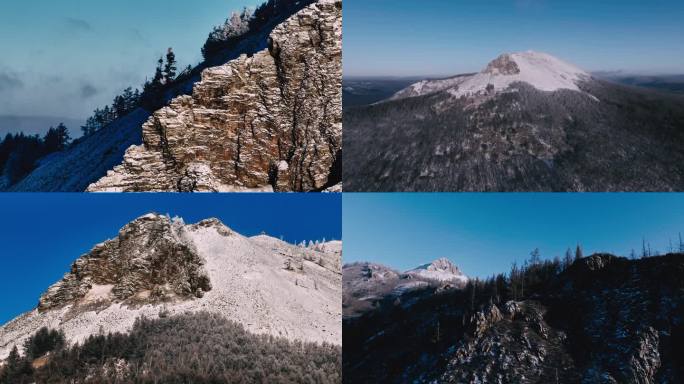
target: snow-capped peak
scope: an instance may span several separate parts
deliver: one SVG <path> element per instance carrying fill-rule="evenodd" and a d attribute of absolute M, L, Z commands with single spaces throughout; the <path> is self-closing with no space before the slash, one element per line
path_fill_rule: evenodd
<path fill-rule="evenodd" d="M 510 54 L 503 54 L 488 64 L 484 70 L 477 74 L 472 76 L 455 87 L 449 90 L 451 94 L 457 97 L 507 89 L 514 82 L 525 82 L 542 91 L 555 91 L 561 89 L 579 90 L 578 82 L 591 78 L 589 74 L 577 67 L 548 54 L 534 51 L 527 51 Z"/>
<path fill-rule="evenodd" d="M 470 75 L 462 75 L 446 79 L 436 80 L 425 80 L 414 84 L 396 93 L 391 99 L 399 99 L 408 97 L 419 96 L 445 90 L 455 97 L 492 94 L 507 89 L 512 84 L 518 82 L 524 82 L 542 91 L 553 91 L 565 89 L 580 91 L 578 84 L 591 78 L 590 74 L 575 66 L 546 53 L 531 51 L 514 53 L 504 53 L 489 63 L 481 72 Z"/>
<path fill-rule="evenodd" d="M 442 281 L 451 281 L 455 282 L 466 283 L 469 279 L 460 270 L 459 268 L 446 258 L 440 258 L 430 263 L 422 265 L 404 273 L 409 276 Z"/>

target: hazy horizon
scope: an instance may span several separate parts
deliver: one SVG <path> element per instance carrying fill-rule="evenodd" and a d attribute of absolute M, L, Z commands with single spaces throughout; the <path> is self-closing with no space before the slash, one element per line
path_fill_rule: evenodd
<path fill-rule="evenodd" d="M 462 73 L 478 72 L 500 54 L 531 50 L 546 52 L 590 72 L 623 71 L 628 74 L 667 75 L 684 73 L 684 27 L 681 22 L 684 11 L 684 3 L 671 0 L 661 0 L 650 2 L 612 0 L 600 3 L 583 0 L 572 2 L 548 0 L 496 0 L 488 2 L 427 0 L 422 2 L 378 0 L 374 1 L 349 0 L 345 4 L 345 37 L 344 78 L 385 76 L 404 77 L 445 77 Z"/>
<path fill-rule="evenodd" d="M 116 2 L 73 0 L 54 1 L 42 0 L 27 0 L 4 4 L 0 17 L 0 45 L 3 49 L 0 70 L 0 115 L 33 116 L 51 116 L 85 120 L 94 109 L 111 104 L 113 98 L 128 86 L 141 88 L 144 79 L 153 77 L 157 59 L 170 47 L 174 47 L 179 69 L 201 62 L 201 48 L 213 27 L 224 22 L 232 12 L 261 4 L 263 0 L 205 0 L 200 3 L 190 3 L 180 0 L 170 0 L 163 3 L 124 0 Z"/>

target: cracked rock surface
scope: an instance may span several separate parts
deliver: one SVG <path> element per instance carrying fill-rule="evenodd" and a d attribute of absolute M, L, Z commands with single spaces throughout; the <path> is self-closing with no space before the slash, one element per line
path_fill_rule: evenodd
<path fill-rule="evenodd" d="M 303 9 L 274 29 L 269 38 L 269 48 L 250 57 L 244 55 L 224 65 L 207 69 L 202 73 L 202 81 L 196 85 L 191 96 L 181 96 L 154 114 L 143 126 L 143 145 L 129 148 L 122 163 L 87 189 L 92 192 L 177 191 L 186 192 L 263 191 L 321 191 L 341 182 L 340 162 L 342 133 L 341 74 L 342 5 L 340 0 L 321 0 Z"/>
<path fill-rule="evenodd" d="M 134 220 L 122 228 L 117 237 L 95 246 L 91 251 L 74 262 L 69 273 L 60 281 L 51 286 L 40 298 L 38 309 L 42 311 L 66 306 L 72 304 L 108 304 L 112 302 L 145 303 L 187 297 L 202 297 L 205 292 L 211 290 L 211 284 L 203 266 L 205 262 L 192 243 L 188 240 L 182 223 L 165 216 L 150 214 Z"/>

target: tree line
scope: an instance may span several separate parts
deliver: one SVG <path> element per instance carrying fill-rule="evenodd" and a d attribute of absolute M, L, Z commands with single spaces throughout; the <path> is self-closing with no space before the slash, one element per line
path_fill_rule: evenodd
<path fill-rule="evenodd" d="M 222 25 L 215 27 L 208 37 L 202 49 L 203 58 L 208 59 L 223 50 L 233 48 L 246 34 L 260 29 L 270 22 L 279 22 L 278 16 L 284 17 L 314 2 L 313 0 L 268 0 L 260 5 L 255 9 L 244 8 L 240 13 L 234 12 Z"/>
<path fill-rule="evenodd" d="M 63 337 L 55 339 L 49 336 L 62 333 L 45 329 L 39 331 L 33 339 L 38 337 L 40 341 L 30 348 L 24 347 L 25 355 L 20 356 L 15 346 L 5 366 L 0 371 L 0 383 L 62 383 L 67 382 L 90 383 L 199 383 L 341 383 L 341 346 L 301 342 L 268 335 L 256 335 L 246 331 L 242 325 L 215 314 L 202 312 L 154 319 L 138 318 L 129 333 L 103 333 L 90 336 L 81 344 L 65 347 Z M 35 365 L 35 359 L 43 357 L 43 362 Z"/>
<path fill-rule="evenodd" d="M 11 185 L 14 184 L 22 179 L 35 168 L 37 160 L 49 154 L 61 151 L 68 147 L 71 142 L 68 128 L 61 122 L 57 127 L 50 127 L 46 134 L 42 138 L 38 135 L 26 135 L 22 133 L 14 134 L 8 133 L 0 143 L 0 175 L 4 180 L 0 185 L 5 184 Z"/>
<path fill-rule="evenodd" d="M 83 134 L 82 138 L 72 140 L 69 130 L 62 122 L 56 127 L 50 127 L 45 136 L 33 135 L 27 135 L 23 133 L 13 134 L 8 133 L 0 143 L 0 187 L 13 185 L 20 181 L 36 168 L 38 160 L 52 153 L 62 151 L 79 142 L 139 107 L 149 110 L 155 110 L 161 107 L 165 102 L 164 92 L 178 79 L 176 58 L 172 48 L 168 48 L 166 59 L 160 56 L 154 77 L 144 83 L 142 92 L 131 87 L 126 88 L 122 93 L 114 98 L 112 104 L 104 107 L 95 109 L 92 116 L 88 117 L 84 125 L 80 127 Z M 188 73 L 190 68 L 182 73 Z"/>

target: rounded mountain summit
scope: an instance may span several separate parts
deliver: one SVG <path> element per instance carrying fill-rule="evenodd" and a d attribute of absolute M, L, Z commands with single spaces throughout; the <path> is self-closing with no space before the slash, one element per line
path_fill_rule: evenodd
<path fill-rule="evenodd" d="M 528 51 L 503 54 L 492 61 L 479 73 L 420 81 L 375 104 L 344 109 L 344 171 L 345 191 L 684 191 L 684 97 L 678 95 L 619 84 L 597 78 L 584 70 L 546 53 Z"/>

